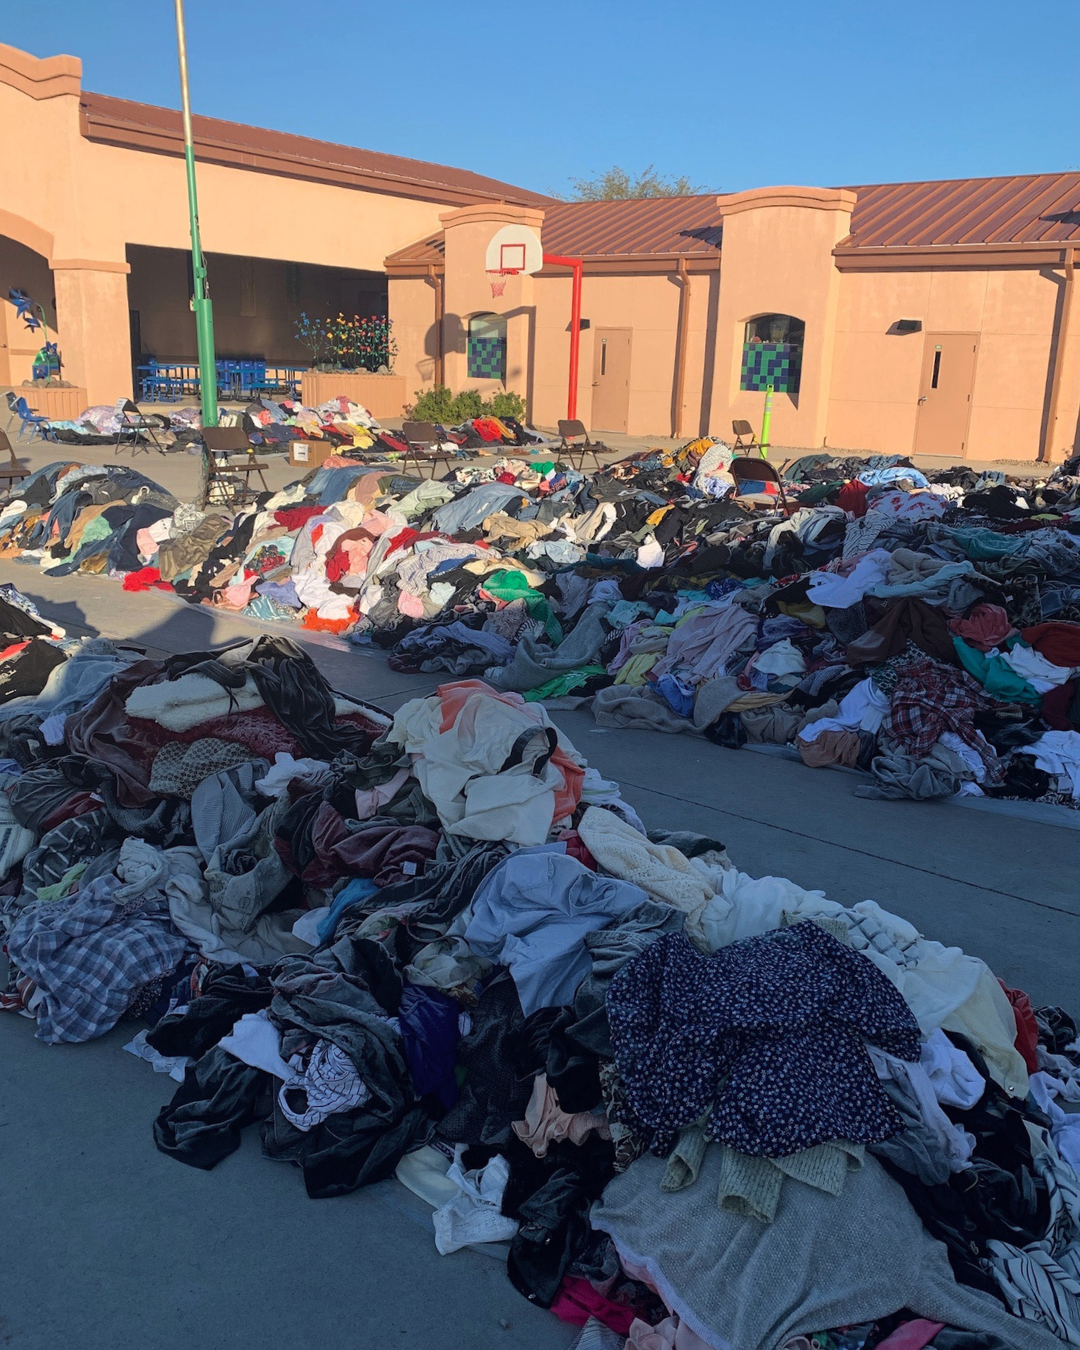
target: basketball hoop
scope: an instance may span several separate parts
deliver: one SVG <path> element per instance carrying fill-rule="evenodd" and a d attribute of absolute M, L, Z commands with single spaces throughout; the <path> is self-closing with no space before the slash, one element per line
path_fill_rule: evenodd
<path fill-rule="evenodd" d="M 521 269 L 515 268 L 505 268 L 503 269 L 488 270 L 487 274 L 491 287 L 492 298 L 497 298 L 503 295 L 509 277 L 520 274 Z"/>

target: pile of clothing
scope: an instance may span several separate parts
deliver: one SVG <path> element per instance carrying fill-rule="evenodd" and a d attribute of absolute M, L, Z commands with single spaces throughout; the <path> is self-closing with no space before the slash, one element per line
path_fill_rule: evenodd
<path fill-rule="evenodd" d="M 9 972 L 0 1007 L 31 1018 L 46 1043 L 82 1043 L 130 1022 L 127 1049 L 178 1083 L 151 1127 L 156 1147 L 187 1166 L 214 1169 L 257 1127 L 266 1157 L 296 1164 L 311 1198 L 335 1197 L 393 1175 L 433 1206 L 433 1239 L 443 1255 L 471 1245 L 500 1254 L 521 1295 L 584 1329 L 582 1343 L 706 1350 L 1045 1349 L 1080 1338 L 1080 1119 L 1058 1103 L 1080 1100 L 1080 1043 L 1071 1017 L 1002 985 L 979 958 L 936 942 L 870 900 L 847 908 L 783 879 L 740 872 L 720 841 L 689 831 L 653 831 L 551 722 L 542 705 L 478 680 L 455 680 L 389 715 L 335 695 L 301 649 L 281 638 L 259 640 L 155 661 L 96 639 L 71 644 L 38 690 L 0 699 L 0 806 L 10 823 L 0 862 L 0 913 Z"/>
<path fill-rule="evenodd" d="M 785 469 L 785 496 L 736 488 L 728 446 L 705 438 L 673 451 L 646 451 L 587 475 L 557 461 L 489 455 L 456 463 L 441 480 L 411 477 L 385 461 L 395 439 L 340 403 L 318 409 L 319 432 L 352 440 L 302 479 L 243 508 L 181 506 L 129 469 L 57 463 L 26 480 L 0 502 L 0 555 L 35 560 L 49 575 L 106 571 L 132 590 L 154 587 L 265 621 L 291 622 L 387 649 L 395 669 L 477 676 L 529 700 L 587 698 L 599 723 L 701 735 L 727 747 L 771 747 L 815 767 L 836 766 L 863 772 L 862 795 L 925 799 L 984 795 L 1078 807 L 1080 796 L 1080 457 L 1033 487 L 959 467 L 926 475 L 895 456 L 865 459 L 807 455 Z M 529 435 L 505 419 L 479 418 L 453 435 L 490 444 L 485 435 Z M 262 435 L 283 427 L 263 405 Z"/>

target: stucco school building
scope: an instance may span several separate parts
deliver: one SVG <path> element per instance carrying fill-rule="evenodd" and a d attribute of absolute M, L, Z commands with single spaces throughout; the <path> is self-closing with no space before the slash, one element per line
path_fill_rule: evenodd
<path fill-rule="evenodd" d="M 556 262 L 492 285 L 484 258 L 492 234 L 510 224 L 539 233 L 544 254 L 583 262 L 578 415 L 592 430 L 667 435 L 729 434 L 733 417 L 760 423 L 765 383 L 774 384 L 773 444 L 983 459 L 1063 459 L 1080 441 L 1080 306 L 1074 302 L 1074 265 L 1080 250 L 1080 173 L 841 187 L 764 187 L 733 194 L 569 204 L 467 171 L 199 117 L 195 119 L 201 217 L 220 355 L 304 364 L 293 325 L 300 312 L 391 315 L 403 403 L 430 385 L 517 391 L 541 427 L 566 415 L 572 269 Z M 63 353 L 66 378 L 99 404 L 133 392 L 133 369 L 148 357 L 175 362 L 195 358 L 180 114 L 85 91 L 77 57 L 36 57 L 0 44 L 0 297 L 16 286 L 42 301 Z M 6 301 L 0 304 L 0 385 L 27 379 L 36 345 Z"/>

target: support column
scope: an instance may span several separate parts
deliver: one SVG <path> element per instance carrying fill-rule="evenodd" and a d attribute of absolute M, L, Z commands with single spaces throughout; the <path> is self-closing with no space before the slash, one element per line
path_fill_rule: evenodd
<path fill-rule="evenodd" d="M 64 379 L 72 384 L 86 387 L 89 405 L 114 403 L 118 398 L 132 396 L 130 321 L 127 278 L 130 268 L 127 263 L 73 259 L 52 261 L 55 288 L 57 321 Z"/>

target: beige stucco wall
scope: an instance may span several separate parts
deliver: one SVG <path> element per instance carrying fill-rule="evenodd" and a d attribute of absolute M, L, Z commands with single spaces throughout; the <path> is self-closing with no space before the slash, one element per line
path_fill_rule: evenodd
<path fill-rule="evenodd" d="M 418 392 L 432 387 L 435 382 L 435 359 L 437 351 L 435 325 L 436 297 L 434 284 L 424 277 L 391 277 L 388 282 L 388 311 L 398 349 L 394 370 L 405 377 L 406 402 L 413 403 Z"/>
<path fill-rule="evenodd" d="M 86 382 L 91 402 L 108 402 L 131 392 L 126 245 L 140 244 L 186 250 L 190 247 L 183 159 L 90 142 L 81 135 L 79 120 L 79 62 L 70 56 L 43 61 L 0 44 L 0 161 L 5 166 L 2 207 L 18 219 L 0 220 L 0 233 L 26 244 L 42 235 L 52 240 L 48 258 L 55 270 L 60 341 L 69 379 Z M 205 251 L 381 271 L 387 254 L 438 228 L 441 204 L 201 163 L 198 172 L 202 240 Z M 57 269 L 57 262 L 77 262 L 79 266 Z"/>
<path fill-rule="evenodd" d="M 840 280 L 832 259 L 832 248 L 848 233 L 855 194 L 851 191 L 782 187 L 742 193 L 722 200 L 724 226 L 722 277 L 719 306 L 716 379 L 712 420 L 714 430 L 729 434 L 732 418 L 745 418 L 760 429 L 765 394 L 739 390 L 745 322 L 764 313 L 787 313 L 804 321 L 806 334 L 799 394 L 774 395 L 771 442 L 778 446 L 818 447 L 827 433 L 828 406 Z"/>
<path fill-rule="evenodd" d="M 1062 278 L 1061 272 L 1031 268 L 1004 268 L 992 270 L 848 272 L 841 275 L 836 347 L 827 431 L 829 446 L 906 454 L 914 449 L 924 347 L 933 333 L 975 333 L 980 338 L 966 456 L 971 459 L 1031 459 L 1037 454 L 1048 398 L 1052 337 Z M 1075 439 L 1080 365 L 1080 307 L 1074 306 L 1063 372 L 1063 398 L 1051 447 L 1058 460 Z M 923 333 L 892 335 L 887 330 L 900 318 L 922 319 Z"/>

